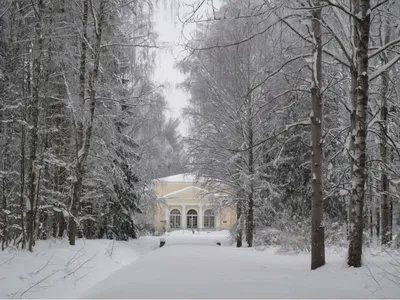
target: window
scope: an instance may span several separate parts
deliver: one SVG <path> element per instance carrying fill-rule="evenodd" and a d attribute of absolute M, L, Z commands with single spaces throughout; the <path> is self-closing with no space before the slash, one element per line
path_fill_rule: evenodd
<path fill-rule="evenodd" d="M 197 211 L 193 209 L 190 209 L 187 213 L 187 228 L 192 228 L 190 229 L 197 228 L 197 219 L 198 221 Z"/>
<path fill-rule="evenodd" d="M 177 209 L 173 209 L 170 213 L 170 228 L 180 228 L 181 224 L 180 226 L 181 215 L 179 210 Z"/>
<path fill-rule="evenodd" d="M 205 211 L 204 216 L 204 228 L 215 228 L 215 219 L 213 211 L 210 209 L 209 209 Z"/>

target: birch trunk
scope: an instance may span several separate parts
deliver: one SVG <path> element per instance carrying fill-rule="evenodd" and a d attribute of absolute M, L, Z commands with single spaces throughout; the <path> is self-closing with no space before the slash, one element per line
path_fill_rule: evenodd
<path fill-rule="evenodd" d="M 388 112 L 387 101 L 389 86 L 389 70 L 386 70 L 381 77 L 382 82 L 381 91 L 381 99 L 380 122 L 380 153 L 382 162 L 381 167 L 381 217 L 382 227 L 381 244 L 384 245 L 388 243 L 392 240 L 391 207 L 391 199 L 389 195 L 389 181 L 387 167 L 389 163 L 388 142 L 387 137 L 388 131 L 387 127 L 388 121 Z M 384 44 L 387 44 L 390 40 L 390 26 L 386 20 L 385 25 L 385 33 Z M 386 53 L 384 53 L 381 60 L 384 66 L 388 62 L 388 58 Z"/>
<path fill-rule="evenodd" d="M 356 117 L 357 95 L 357 79 L 358 75 L 356 66 L 351 66 L 351 76 L 350 93 L 352 110 L 350 116 L 350 128 L 351 132 L 350 149 L 349 148 L 350 154 L 350 176 L 352 176 L 354 169 L 355 142 L 356 122 Z M 350 197 L 348 209 L 348 240 L 350 240 L 355 218 L 355 204 L 352 197 Z"/>
<path fill-rule="evenodd" d="M 353 0 L 353 3 L 359 3 L 360 9 L 359 19 L 357 19 L 358 25 L 357 63 L 358 71 L 358 76 L 356 122 L 355 148 L 354 163 L 354 167 L 352 179 L 352 199 L 354 203 L 355 216 L 354 225 L 349 246 L 348 261 L 348 266 L 361 267 L 363 232 L 364 225 L 363 222 L 363 209 L 365 197 L 366 163 L 366 147 L 367 125 L 368 96 L 369 83 L 368 68 L 369 62 L 368 55 L 368 51 L 370 27 L 370 0 Z"/>
<path fill-rule="evenodd" d="M 352 24 L 351 28 L 352 50 L 352 59 L 350 71 L 351 82 L 350 85 L 350 101 L 351 105 L 350 124 L 351 135 L 350 146 L 350 177 L 353 177 L 354 167 L 355 143 L 356 123 L 357 96 L 357 87 L 358 83 L 357 80 L 358 76 L 357 61 L 357 52 L 358 38 L 357 34 L 358 30 L 358 24 L 355 19 L 351 18 L 350 21 Z M 353 199 L 350 195 L 348 210 L 348 240 L 350 240 L 353 228 L 355 217 L 355 204 Z M 352 13 L 355 15 L 359 13 L 359 5 L 358 1 L 354 1 L 354 3 L 351 3 L 352 7 Z"/>
<path fill-rule="evenodd" d="M 311 90 L 312 98 L 312 112 L 310 117 L 311 125 L 311 138 L 312 150 L 311 161 L 312 165 L 311 170 L 313 175 L 312 180 L 311 211 L 312 236 L 311 243 L 311 269 L 317 269 L 325 264 L 324 234 L 323 217 L 323 190 L 322 167 L 323 160 L 322 153 L 322 119 L 323 121 L 322 106 L 321 84 L 322 76 L 322 48 L 321 25 L 321 18 L 322 10 L 320 0 L 313 0 L 312 23 L 312 29 L 313 47 L 312 51 L 313 57 L 313 86 Z"/>

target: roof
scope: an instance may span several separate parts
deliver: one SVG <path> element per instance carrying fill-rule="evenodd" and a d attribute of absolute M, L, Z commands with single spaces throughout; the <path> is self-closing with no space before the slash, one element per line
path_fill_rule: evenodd
<path fill-rule="evenodd" d="M 197 190 L 201 192 L 207 193 L 208 191 L 202 188 L 194 186 L 191 186 L 184 188 L 180 190 L 172 192 L 161 197 L 162 198 L 166 198 L 177 195 L 177 194 L 181 194 L 188 191 L 193 190 Z"/>
<path fill-rule="evenodd" d="M 159 181 L 173 183 L 195 183 L 196 181 L 196 177 L 194 174 L 188 173 L 181 173 L 183 174 L 179 174 L 171 176 L 155 179 L 155 181 Z"/>

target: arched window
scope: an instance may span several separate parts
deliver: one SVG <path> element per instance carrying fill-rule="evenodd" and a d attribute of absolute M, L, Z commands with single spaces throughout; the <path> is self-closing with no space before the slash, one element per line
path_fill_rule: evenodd
<path fill-rule="evenodd" d="M 187 228 L 188 228 L 192 229 L 197 228 L 197 223 L 198 225 L 197 219 L 198 221 L 197 211 L 193 209 L 190 209 L 187 213 Z"/>
<path fill-rule="evenodd" d="M 210 209 L 209 209 L 204 212 L 204 228 L 215 228 L 215 221 L 214 212 Z"/>
<path fill-rule="evenodd" d="M 177 209 L 173 209 L 170 213 L 170 228 L 180 228 L 181 220 L 181 214 L 179 210 Z"/>

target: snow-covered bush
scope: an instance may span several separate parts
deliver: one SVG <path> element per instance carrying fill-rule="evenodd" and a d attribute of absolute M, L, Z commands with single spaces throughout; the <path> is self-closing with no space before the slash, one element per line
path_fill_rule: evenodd
<path fill-rule="evenodd" d="M 278 247 L 278 252 L 291 254 L 311 251 L 311 226 L 309 218 L 300 217 L 286 213 L 281 213 L 275 221 L 271 223 L 271 226 L 258 228 L 256 232 L 254 243 L 255 247 L 259 249 L 272 246 Z M 325 215 L 325 245 L 329 248 L 339 248 L 341 249 L 347 246 L 346 233 L 346 225 L 339 222 L 331 221 L 327 215 Z"/>

